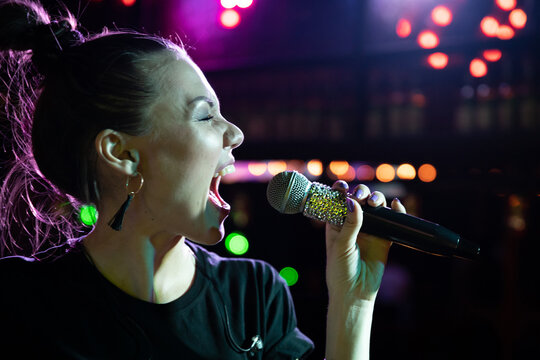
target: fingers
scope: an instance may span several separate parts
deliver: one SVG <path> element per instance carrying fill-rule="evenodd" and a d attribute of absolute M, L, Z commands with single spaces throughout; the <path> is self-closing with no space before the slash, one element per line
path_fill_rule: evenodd
<path fill-rule="evenodd" d="M 400 201 L 398 198 L 394 198 L 391 203 L 391 207 L 394 211 L 402 213 L 406 213 L 406 210 L 404 206 Z"/>

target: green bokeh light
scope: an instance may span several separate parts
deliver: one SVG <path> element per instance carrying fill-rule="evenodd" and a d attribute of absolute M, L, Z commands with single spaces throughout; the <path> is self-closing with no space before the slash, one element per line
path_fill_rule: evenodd
<path fill-rule="evenodd" d="M 297 283 L 299 277 L 298 273 L 294 268 L 290 267 L 286 267 L 282 269 L 279 273 L 285 280 L 287 282 L 288 286 L 292 286 Z"/>
<path fill-rule="evenodd" d="M 225 240 L 225 246 L 228 251 L 236 255 L 243 255 L 248 251 L 249 247 L 249 243 L 246 237 L 238 232 L 233 232 L 227 236 Z"/>
<path fill-rule="evenodd" d="M 88 226 L 92 226 L 97 222 L 98 214 L 97 215 L 97 210 L 94 205 L 83 205 L 80 210 L 79 218 L 82 223 Z"/>

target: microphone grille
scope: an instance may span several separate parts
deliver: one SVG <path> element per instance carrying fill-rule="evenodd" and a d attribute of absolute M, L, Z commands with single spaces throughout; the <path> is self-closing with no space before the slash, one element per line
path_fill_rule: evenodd
<path fill-rule="evenodd" d="M 271 206 L 281 213 L 289 214 L 293 214 L 302 212 L 303 203 L 308 189 L 311 183 L 305 176 L 295 171 L 284 171 L 274 176 L 269 183 L 267 189 L 267 198 Z"/>

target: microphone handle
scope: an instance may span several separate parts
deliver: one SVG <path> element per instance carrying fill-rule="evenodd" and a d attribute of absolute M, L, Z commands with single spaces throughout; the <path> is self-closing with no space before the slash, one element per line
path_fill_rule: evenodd
<path fill-rule="evenodd" d="M 363 206 L 363 223 L 361 231 L 372 235 L 386 238 L 398 244 L 436 255 L 457 257 L 469 259 L 479 255 L 480 249 L 476 244 L 467 241 L 463 239 L 456 233 L 438 224 L 411 215 L 396 212 L 386 207 L 379 207 Z"/>

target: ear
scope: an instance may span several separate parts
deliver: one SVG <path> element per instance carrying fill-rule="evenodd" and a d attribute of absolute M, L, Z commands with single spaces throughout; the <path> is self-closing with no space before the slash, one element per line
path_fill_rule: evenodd
<path fill-rule="evenodd" d="M 128 135 L 109 129 L 104 129 L 95 137 L 95 145 L 98 158 L 102 160 L 108 167 L 113 169 L 123 175 L 133 175 L 137 170 L 140 161 L 139 152 L 135 149 L 128 149 L 126 145 Z"/>

